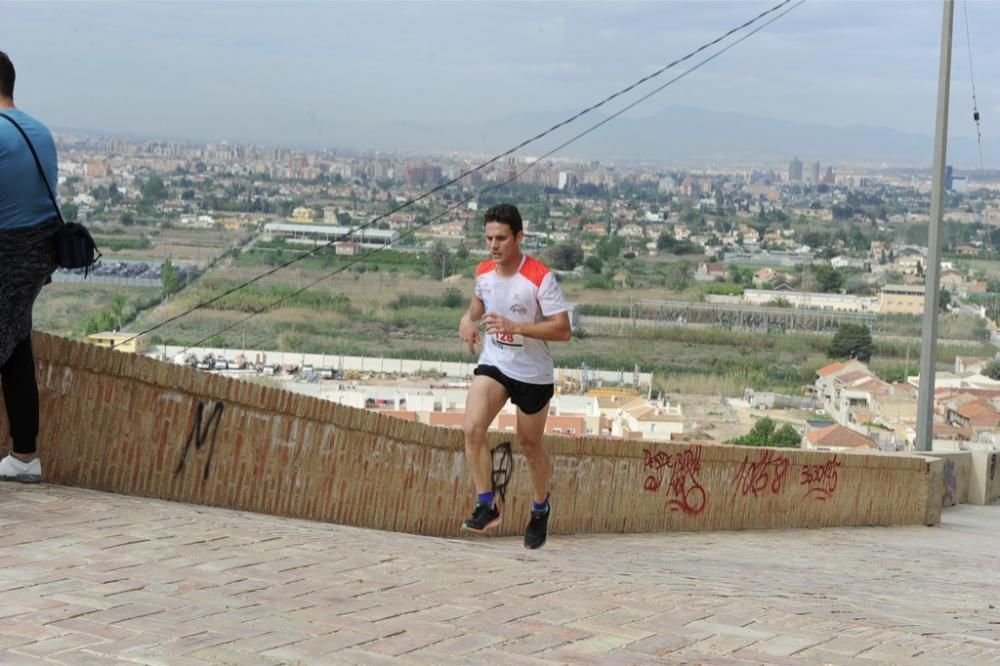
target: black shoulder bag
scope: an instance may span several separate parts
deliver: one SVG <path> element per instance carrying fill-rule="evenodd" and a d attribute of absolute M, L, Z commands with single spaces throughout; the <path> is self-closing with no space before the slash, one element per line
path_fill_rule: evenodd
<path fill-rule="evenodd" d="M 61 268 L 72 269 L 84 268 L 86 277 L 90 269 L 102 255 L 88 230 L 81 224 L 73 222 L 68 223 L 64 220 L 37 154 L 30 139 L 18 123 L 8 115 L 0 113 L 0 116 L 10 122 L 20 133 L 29 147 L 42 180 L 61 224 L 54 236 L 54 250 L 57 263 Z"/>

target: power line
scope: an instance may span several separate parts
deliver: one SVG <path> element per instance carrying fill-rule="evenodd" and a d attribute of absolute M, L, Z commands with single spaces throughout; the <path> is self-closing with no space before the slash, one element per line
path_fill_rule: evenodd
<path fill-rule="evenodd" d="M 525 173 L 543 160 L 616 118 L 657 93 L 718 57 L 727 51 L 782 17 L 805 2 L 805 0 L 798 0 L 795 4 L 710 56 L 705 58 L 667 82 L 627 105 L 606 118 L 544 153 L 535 160 L 508 178 L 497 183 L 483 188 L 450 206 L 440 213 L 401 234 L 398 240 L 402 240 L 483 194 L 500 188 L 517 180 Z M 272 302 L 253 311 L 248 315 L 202 339 L 183 348 L 180 353 L 199 346 L 203 343 L 290 299 L 307 290 L 313 286 L 346 270 L 352 266 L 384 250 L 388 246 L 383 246 L 351 259 L 336 269 L 277 299 Z"/>
<path fill-rule="evenodd" d="M 197 310 L 217 302 L 229 295 L 308 257 L 312 256 L 394 214 L 458 182 L 467 176 L 483 169 L 588 114 L 693 57 L 790 4 L 794 0 L 783 0 L 781 2 L 659 69 L 532 137 L 441 184 L 365 223 L 351 229 L 336 238 L 303 253 L 217 295 L 136 334 L 119 344 L 124 344 L 152 332 Z M 535 163 L 600 127 L 728 50 L 802 4 L 806 0 L 799 0 L 795 4 L 693 67 L 605 119 L 538 158 Z M 482 189 L 476 194 L 462 201 L 459 205 L 464 204 L 483 193 L 511 183 L 531 165 L 513 177 L 494 186 Z M 442 213 L 413 228 L 398 238 L 401 240 L 446 214 L 457 207 L 449 207 Z M 341 270 L 381 250 L 375 249 L 344 266 Z M 272 307 L 303 291 L 299 290 L 290 295 L 276 301 L 265 309 Z"/>
<path fill-rule="evenodd" d="M 973 119 L 976 127 L 978 152 L 980 164 L 980 170 L 984 171 L 984 164 L 982 146 L 982 139 L 980 123 L 980 114 L 978 110 L 976 95 L 972 51 L 967 7 L 968 5 L 967 0 L 963 0 L 963 6 L 969 63 L 973 110 Z M 991 235 L 991 226 L 988 222 L 985 226 L 986 232 L 986 244 L 988 252 L 988 256 L 992 257 L 994 249 L 992 244 Z"/>
<path fill-rule="evenodd" d="M 969 62 L 973 109 L 973 119 L 976 126 L 978 146 L 980 165 L 980 169 L 983 170 L 982 138 L 980 124 L 980 114 L 977 107 L 972 52 L 967 7 L 967 0 L 963 0 L 963 5 Z"/>

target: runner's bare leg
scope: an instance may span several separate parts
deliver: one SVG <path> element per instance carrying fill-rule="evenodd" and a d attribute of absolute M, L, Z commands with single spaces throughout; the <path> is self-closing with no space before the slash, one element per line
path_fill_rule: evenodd
<path fill-rule="evenodd" d="M 492 459 L 488 445 L 486 433 L 491 423 L 509 398 L 505 387 L 490 377 L 480 375 L 474 377 L 468 393 L 463 429 L 465 433 L 465 449 L 467 462 L 474 481 L 476 494 L 492 491 Z"/>
<path fill-rule="evenodd" d="M 541 442 L 549 411 L 548 405 L 531 416 L 517 409 L 517 427 L 518 439 L 529 468 L 532 485 L 534 501 L 538 504 L 543 504 L 549 491 L 553 470 L 552 459 L 544 449 Z"/>

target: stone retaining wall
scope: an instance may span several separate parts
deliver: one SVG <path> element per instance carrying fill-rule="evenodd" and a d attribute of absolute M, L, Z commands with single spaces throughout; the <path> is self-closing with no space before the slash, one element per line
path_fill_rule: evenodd
<path fill-rule="evenodd" d="M 48 482 L 129 494 L 428 535 L 454 535 L 471 508 L 473 488 L 465 466 L 462 431 L 409 422 L 274 388 L 38 333 L 34 338 L 42 402 L 41 452 Z M 935 524 L 940 521 L 942 461 L 896 454 L 837 454 L 801 450 L 752 448 L 699 443 L 655 443 L 592 438 L 548 437 L 544 443 L 555 459 L 551 532 L 636 532 L 856 525 Z M 527 517 L 530 492 L 527 468 L 514 443 L 513 472 L 501 534 L 520 534 Z M 510 436 L 490 433 L 494 446 Z"/>

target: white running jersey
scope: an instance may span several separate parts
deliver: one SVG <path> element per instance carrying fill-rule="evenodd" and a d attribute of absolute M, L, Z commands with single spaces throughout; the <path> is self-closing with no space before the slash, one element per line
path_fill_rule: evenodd
<path fill-rule="evenodd" d="M 515 322 L 536 323 L 547 317 L 567 310 L 563 295 L 553 273 L 538 260 L 524 255 L 518 271 L 514 276 L 502 277 L 496 273 L 496 264 L 491 260 L 482 261 L 477 268 L 474 294 L 485 304 L 485 312 L 498 314 Z M 553 362 L 546 342 L 520 335 L 486 334 L 483 341 L 479 364 L 495 366 L 504 374 L 513 379 L 532 384 L 554 384 Z"/>

